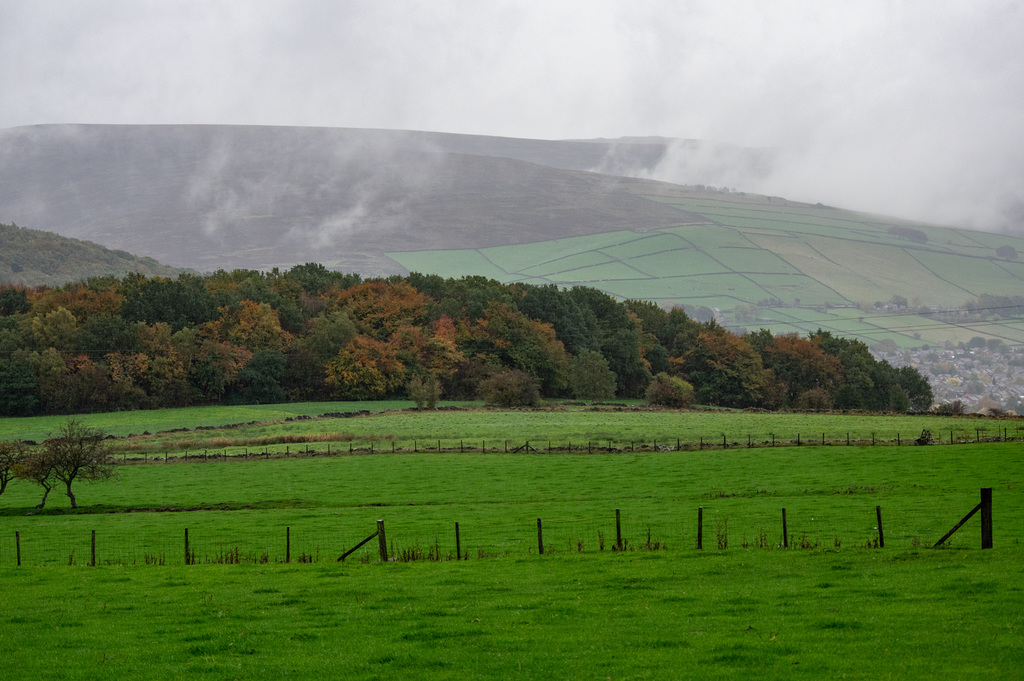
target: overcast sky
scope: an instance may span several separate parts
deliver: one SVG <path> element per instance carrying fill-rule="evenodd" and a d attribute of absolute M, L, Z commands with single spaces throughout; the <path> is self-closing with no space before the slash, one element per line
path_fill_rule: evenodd
<path fill-rule="evenodd" d="M 570 138 L 657 135 L 777 148 L 783 154 L 774 175 L 753 187 L 731 177 L 740 188 L 956 224 L 996 225 L 1008 198 L 1024 199 L 1024 8 L 1020 0 L 861 0 L 841 3 L 818 0 L 539 0 L 535 1 L 241 0 L 0 0 L 0 128 L 43 123 L 222 123 L 395 128 L 539 138 Z"/>

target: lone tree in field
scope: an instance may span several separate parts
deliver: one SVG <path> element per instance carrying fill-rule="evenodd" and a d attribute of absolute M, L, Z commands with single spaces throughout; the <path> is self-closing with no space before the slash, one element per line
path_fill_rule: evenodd
<path fill-rule="evenodd" d="M 73 418 L 60 427 L 58 435 L 49 439 L 44 442 L 42 451 L 29 459 L 40 459 L 35 464 L 41 472 L 49 468 L 53 480 L 64 483 L 72 508 L 78 508 L 76 498 L 72 490 L 72 486 L 75 480 L 80 478 L 89 481 L 105 480 L 114 476 L 114 464 L 112 458 L 112 448 L 105 442 L 105 435 L 101 430 L 90 428 Z M 38 477 L 32 476 L 38 481 Z"/>
<path fill-rule="evenodd" d="M 27 447 L 22 441 L 5 441 L 0 443 L 0 494 L 3 494 L 9 482 L 16 477 L 17 472 L 26 459 L 27 453 Z"/>
<path fill-rule="evenodd" d="M 569 362 L 569 383 L 575 398 L 581 400 L 601 400 L 614 398 L 616 387 L 616 374 L 610 369 L 608 361 L 600 352 L 593 350 L 583 350 Z"/>
<path fill-rule="evenodd" d="M 52 459 L 42 451 L 28 453 L 15 467 L 15 474 L 18 478 L 35 482 L 44 489 L 42 500 L 35 508 L 40 509 L 44 508 L 48 495 L 53 487 L 53 468 Z"/>

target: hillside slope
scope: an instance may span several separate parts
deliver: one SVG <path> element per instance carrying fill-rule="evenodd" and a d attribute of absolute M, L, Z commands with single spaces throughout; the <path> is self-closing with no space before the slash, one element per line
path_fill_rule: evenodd
<path fill-rule="evenodd" d="M 923 224 L 697 185 L 686 187 L 649 180 L 669 153 L 741 166 L 754 175 L 772 162 L 768 151 L 657 138 L 551 141 L 401 131 L 243 126 L 61 126 L 24 127 L 0 131 L 0 219 L 90 241 L 197 270 L 286 267 L 310 261 L 369 277 L 418 271 L 447 275 L 484 274 L 501 280 L 593 286 L 619 297 L 736 311 L 721 318 L 736 326 L 766 326 L 777 331 L 812 331 L 818 326 L 875 340 L 892 337 L 900 345 L 929 338 L 967 340 L 981 329 L 955 326 L 933 334 L 934 321 L 900 309 L 897 321 L 866 329 L 862 316 L 898 298 L 923 306 L 955 307 L 984 294 L 1018 296 L 1024 282 L 1024 239 Z M 1000 329 L 998 335 L 1013 343 L 1024 343 L 1024 331 Z"/>
<path fill-rule="evenodd" d="M 170 264 L 204 270 L 242 267 L 259 269 L 315 261 L 366 275 L 401 273 L 403 268 L 383 254 L 398 245 L 405 249 L 482 247 L 625 229 L 662 227 L 688 221 L 678 210 L 641 199 L 624 188 L 649 183 L 581 171 L 613 167 L 636 175 L 651 171 L 663 157 L 670 140 L 604 141 L 544 141 L 397 131 L 233 126 L 37 126 L 0 131 L 0 219 L 83 239 L 149 256 Z"/>
<path fill-rule="evenodd" d="M 0 224 L 0 285 L 13 284 L 31 286 L 47 285 L 53 286 L 97 276 L 111 275 L 121 277 L 128 273 L 138 272 L 148 276 L 175 276 L 183 270 L 162 265 L 151 258 L 141 258 L 122 251 L 111 250 L 90 242 L 64 237 L 47 232 L 22 228 L 14 224 L 10 225 Z"/>

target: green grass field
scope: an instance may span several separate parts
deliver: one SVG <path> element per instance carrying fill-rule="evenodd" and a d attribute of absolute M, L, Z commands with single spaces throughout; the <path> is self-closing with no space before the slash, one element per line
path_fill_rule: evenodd
<path fill-rule="evenodd" d="M 1024 665 L 1024 549 L 1024 468 L 1020 441 L 926 446 L 788 446 L 687 451 L 617 451 L 588 454 L 427 451 L 313 457 L 160 462 L 120 466 L 118 480 L 76 487 L 82 510 L 73 513 L 57 489 L 44 511 L 35 511 L 39 488 L 15 481 L 0 500 L 0 649 L 7 678 L 223 678 L 335 676 L 370 679 L 412 674 L 427 679 L 466 678 L 1019 678 Z M 338 423 L 380 436 L 423 430 L 469 437 L 512 427 L 520 436 L 542 429 L 584 434 L 602 424 L 616 440 L 655 432 L 672 418 L 726 426 L 784 430 L 796 427 L 881 427 L 878 417 L 696 413 L 564 411 L 393 413 L 365 418 L 287 421 L 266 426 L 280 433 Z M 993 487 L 994 549 L 981 551 L 977 515 L 941 549 L 928 548 L 978 502 L 980 487 Z M 374 540 L 340 564 L 337 557 L 371 534 L 384 519 L 391 553 L 421 560 L 380 564 Z M 233 422 L 242 412 L 214 409 L 178 414 L 177 425 Z M 143 413 L 93 416 L 113 429 L 136 429 Z M 0 421 L 5 434 L 39 428 L 33 419 Z M 278 404 L 273 416 L 340 410 Z M 877 548 L 876 506 L 882 508 L 885 548 Z M 198 565 L 184 565 L 185 528 Z M 626 551 L 614 550 L 618 508 Z M 703 551 L 696 548 L 698 507 L 703 509 Z M 787 512 L 789 550 L 783 547 L 781 509 Z M 537 518 L 543 519 L 544 556 L 538 555 Z M 466 560 L 455 562 L 455 522 Z M 906 417 L 915 430 L 940 420 Z M 960 426 L 1003 423 L 962 418 Z M 94 530 L 98 567 L 89 567 Z M 16 531 L 23 565 L 16 566 Z M 155 412 L 170 424 L 173 413 Z"/>
<path fill-rule="evenodd" d="M 700 192 L 678 187 L 642 197 L 680 208 L 688 223 L 640 232 L 630 230 L 473 250 L 396 252 L 387 254 L 410 270 L 456 276 L 480 274 L 506 282 L 593 286 L 621 299 L 648 299 L 664 306 L 695 304 L 729 311 L 740 305 L 779 300 L 787 307 L 760 310 L 766 321 L 748 326 L 769 328 L 775 333 L 809 333 L 821 327 L 872 343 L 889 337 L 902 347 L 965 341 L 974 336 L 1005 338 L 1012 343 L 1024 342 L 1021 319 L 1001 319 L 959 326 L 860 312 L 856 306 L 889 300 L 895 295 L 919 299 L 921 304 L 955 307 L 984 293 L 1016 296 L 1024 279 L 1024 262 L 995 258 L 995 248 L 1009 244 L 1024 253 L 1024 239 L 930 225 L 751 195 Z M 889 231 L 893 228 L 910 228 L 927 237 L 926 244 L 902 239 Z M 799 315 L 817 310 L 817 326 Z M 707 223 L 692 224 L 694 216 L 703 216 Z"/>

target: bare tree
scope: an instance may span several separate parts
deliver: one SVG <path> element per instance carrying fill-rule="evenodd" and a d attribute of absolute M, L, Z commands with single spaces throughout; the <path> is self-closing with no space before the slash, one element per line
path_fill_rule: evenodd
<path fill-rule="evenodd" d="M 45 489 L 40 504 L 36 505 L 36 509 L 42 509 L 45 505 L 49 493 L 53 485 L 53 467 L 52 460 L 45 451 L 29 452 L 15 468 L 15 474 L 18 478 L 35 482 Z"/>
<path fill-rule="evenodd" d="M 112 448 L 105 442 L 105 435 L 101 430 L 90 428 L 73 418 L 60 427 L 58 436 L 45 441 L 40 456 L 48 460 L 48 464 L 52 467 L 52 477 L 65 485 L 67 495 L 71 502 L 72 508 L 78 508 L 76 498 L 71 489 L 75 480 L 80 478 L 89 481 L 105 480 L 114 476 L 114 465 L 112 457 Z"/>
<path fill-rule="evenodd" d="M 4 441 L 0 443 L 0 494 L 3 494 L 9 482 L 17 476 L 17 472 L 19 468 L 25 461 L 27 454 L 27 447 L 22 441 Z"/>

